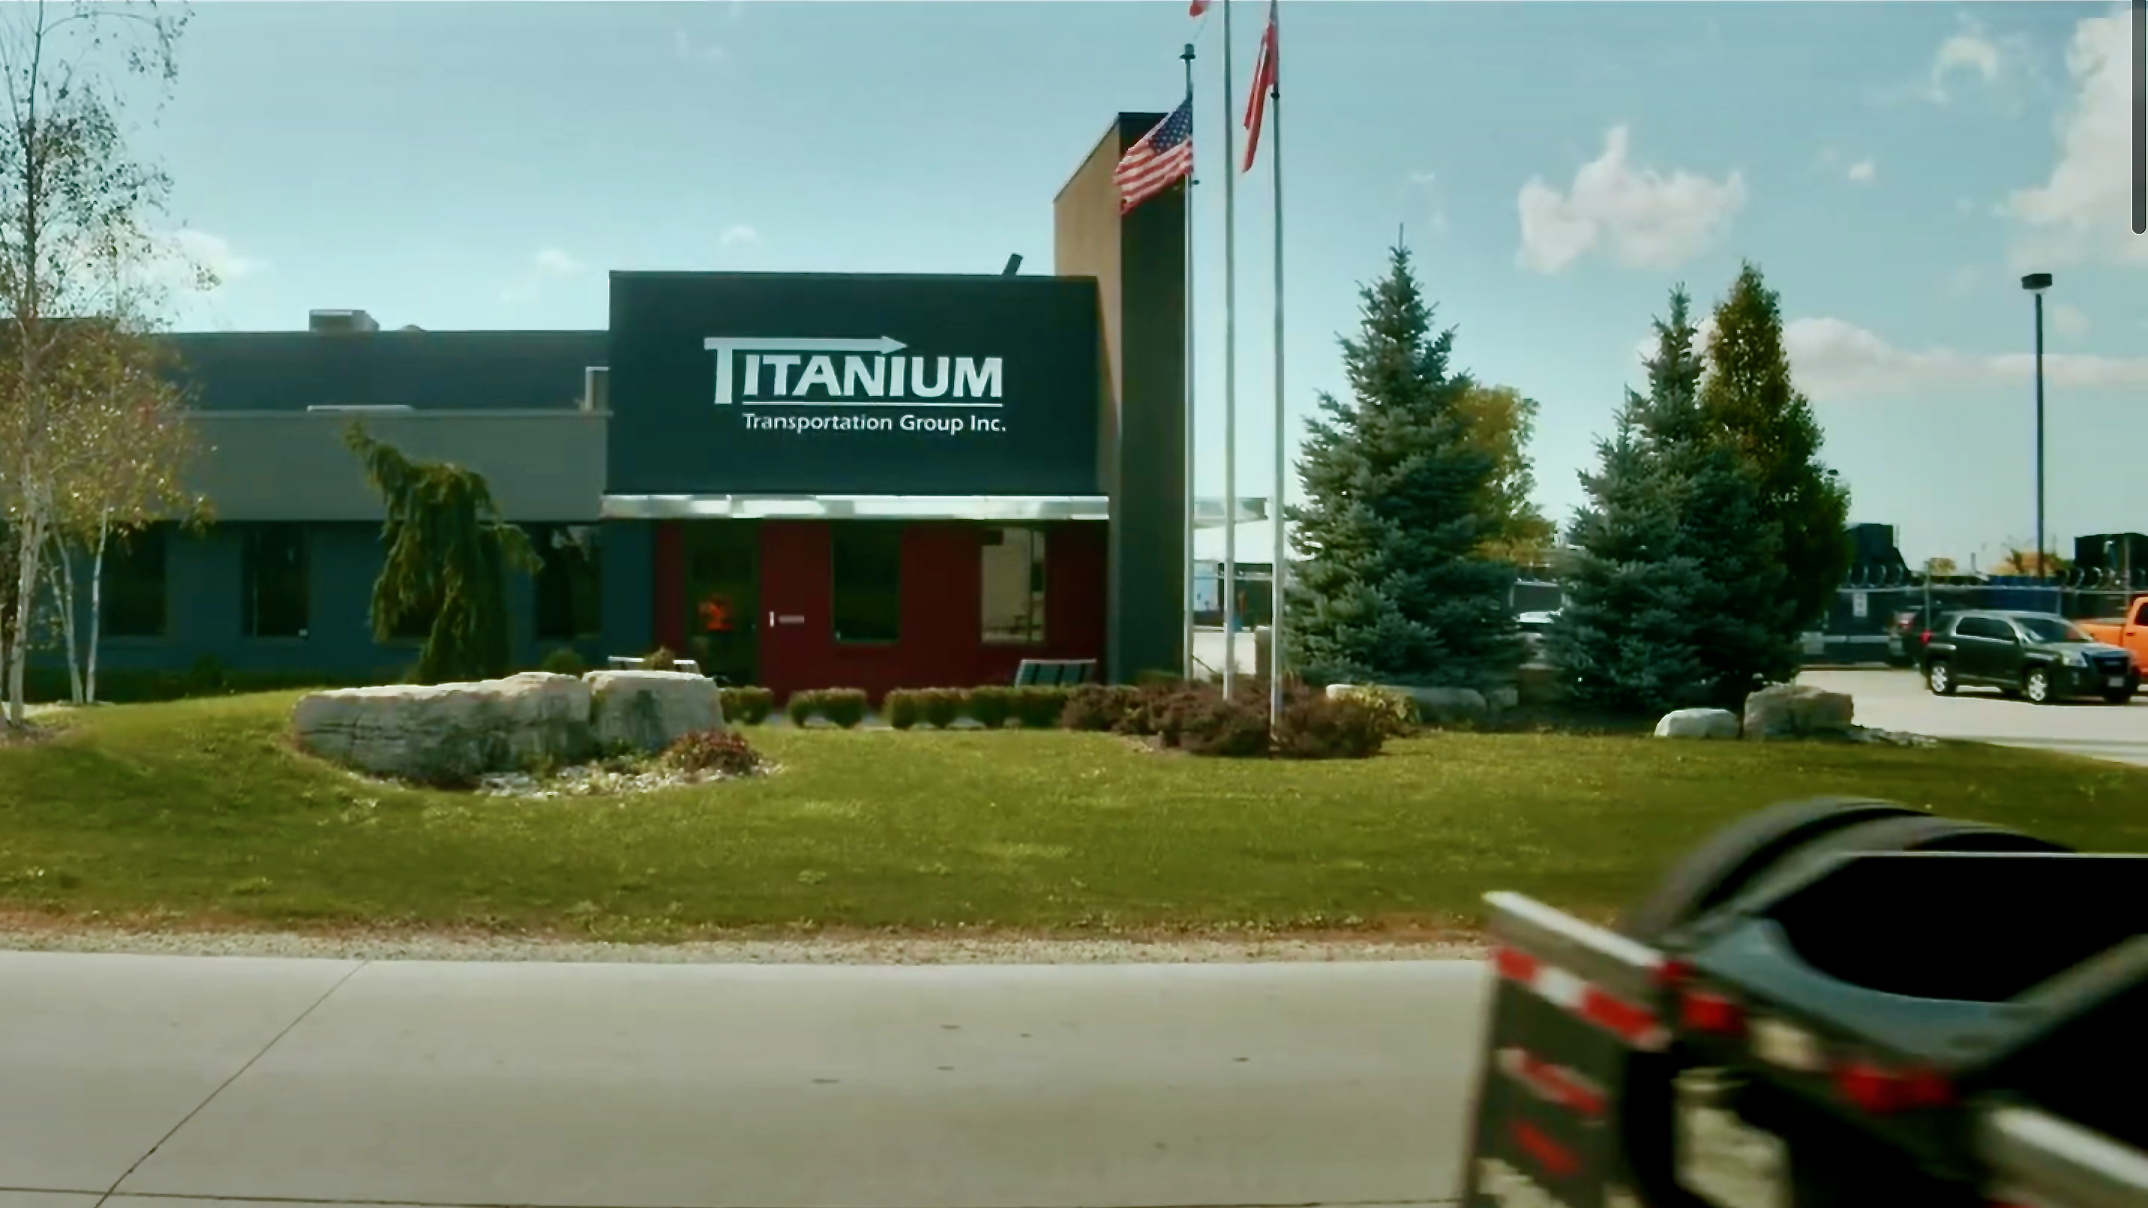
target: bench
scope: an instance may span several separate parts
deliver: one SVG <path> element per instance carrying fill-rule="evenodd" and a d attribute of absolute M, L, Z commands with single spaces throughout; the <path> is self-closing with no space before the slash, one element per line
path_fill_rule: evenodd
<path fill-rule="evenodd" d="M 1014 686 L 1072 686 L 1094 682 L 1098 660 L 1089 659 L 1040 660 L 1024 658 L 1019 665 L 1014 678 Z"/>

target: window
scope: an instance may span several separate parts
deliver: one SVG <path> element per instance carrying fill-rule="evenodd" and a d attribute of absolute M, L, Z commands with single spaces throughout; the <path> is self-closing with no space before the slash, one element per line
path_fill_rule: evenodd
<path fill-rule="evenodd" d="M 245 636 L 259 638 L 302 638 L 308 634 L 310 596 L 305 528 L 297 523 L 248 524 L 243 532 L 242 567 L 242 631 Z"/>
<path fill-rule="evenodd" d="M 1045 580 L 1045 531 L 1033 527 L 986 528 L 981 553 L 981 611 L 983 640 L 988 643 L 1039 643 L 1044 640 Z"/>
<path fill-rule="evenodd" d="M 1960 621 L 1956 632 L 1959 636 L 2002 641 L 2014 641 L 2015 637 L 2013 630 L 2006 622 L 1994 618 L 1980 617 L 1966 617 Z"/>
<path fill-rule="evenodd" d="M 532 533 L 534 549 L 543 562 L 535 578 L 535 635 L 542 640 L 570 640 L 593 637 L 601 631 L 600 608 L 601 592 L 598 529 L 595 525 L 556 525 L 536 527 Z"/>
<path fill-rule="evenodd" d="M 842 643 L 893 643 L 900 636 L 902 522 L 844 521 L 831 525 L 832 575 L 832 618 L 835 640 Z"/>
<path fill-rule="evenodd" d="M 167 630 L 167 526 L 157 525 L 113 537 L 104 555 L 102 593 L 100 608 L 103 635 L 109 637 L 162 637 Z"/>

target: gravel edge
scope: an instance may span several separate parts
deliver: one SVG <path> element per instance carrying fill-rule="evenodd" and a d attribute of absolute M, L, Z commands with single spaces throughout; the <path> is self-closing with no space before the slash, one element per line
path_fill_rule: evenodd
<path fill-rule="evenodd" d="M 1482 959 L 1486 949 L 1476 941 L 1365 937 L 1053 938 L 917 936 L 883 937 L 811 937 L 628 944 L 519 937 L 439 935 L 319 935 L 289 932 L 195 931 L 0 927 L 0 951 L 319 959 L 598 963 L 899 965 L 1174 964 L 1463 960 Z"/>

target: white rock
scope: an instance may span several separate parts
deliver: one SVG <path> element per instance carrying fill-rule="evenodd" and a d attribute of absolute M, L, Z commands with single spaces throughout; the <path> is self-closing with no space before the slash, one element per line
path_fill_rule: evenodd
<path fill-rule="evenodd" d="M 724 727 L 720 690 L 713 680 L 689 673 L 627 670 L 590 671 L 583 678 L 593 696 L 590 724 L 597 743 L 606 749 L 625 748 L 651 752 L 661 750 L 686 733 Z"/>
<path fill-rule="evenodd" d="M 1338 698 L 1364 694 L 1369 688 L 1378 692 L 1399 694 L 1415 703 L 1421 717 L 1427 721 L 1438 721 L 1481 718 L 1491 707 L 1484 694 L 1473 689 L 1408 686 L 1334 684 L 1327 687 L 1326 695 Z"/>
<path fill-rule="evenodd" d="M 1712 708 L 1689 708 L 1670 712 L 1660 719 L 1654 732 L 1657 738 L 1736 739 L 1740 734 L 1740 718 L 1728 710 Z"/>
<path fill-rule="evenodd" d="M 1743 729 L 1746 737 L 1765 739 L 1847 734 L 1853 729 L 1854 703 L 1850 695 L 1801 684 L 1776 684 L 1749 694 L 1744 703 Z"/>
<path fill-rule="evenodd" d="M 486 773 L 548 762 L 562 763 L 585 757 L 591 746 L 591 688 L 574 677 L 529 671 L 499 680 L 436 685 L 396 685 L 330 690 L 304 696 L 293 710 L 292 725 L 297 744 L 308 752 L 372 775 L 428 781 L 466 779 Z"/>

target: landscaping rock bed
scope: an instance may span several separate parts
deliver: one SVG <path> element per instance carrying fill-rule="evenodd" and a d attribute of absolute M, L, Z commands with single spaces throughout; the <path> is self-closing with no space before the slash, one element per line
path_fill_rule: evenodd
<path fill-rule="evenodd" d="M 686 734 L 723 727 L 719 687 L 701 676 L 677 672 L 601 671 L 579 677 L 535 671 L 480 682 L 338 689 L 308 694 L 293 707 L 292 727 L 298 747 L 306 752 L 370 775 L 433 784 L 468 782 L 484 776 L 544 766 L 574 765 L 606 750 L 659 751 Z"/>

